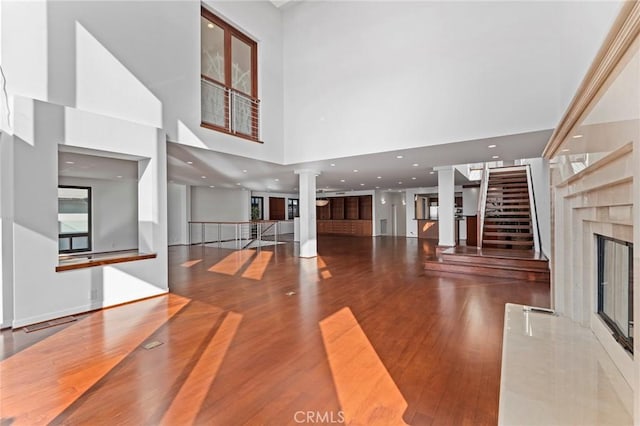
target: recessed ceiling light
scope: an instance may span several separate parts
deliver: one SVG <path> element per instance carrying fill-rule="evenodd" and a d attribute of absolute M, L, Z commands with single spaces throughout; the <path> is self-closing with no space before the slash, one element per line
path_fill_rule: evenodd
<path fill-rule="evenodd" d="M 190 161 L 185 162 L 190 165 L 193 164 L 193 163 L 194 162 Z"/>
<path fill-rule="evenodd" d="M 420 166 L 419 165 L 418 163 L 415 163 L 411 166 L 416 167 Z"/>
<path fill-rule="evenodd" d="M 213 185 L 208 186 L 211 188 L 215 188 L 215 186 Z"/>
<path fill-rule="evenodd" d="M 331 167 L 335 167 L 336 165 L 333 163 L 330 164 Z"/>
<path fill-rule="evenodd" d="M 201 177 L 202 179 L 206 179 L 206 176 L 202 175 Z"/>
<path fill-rule="evenodd" d="M 494 144 L 492 144 L 487 147 L 489 148 L 496 148 L 496 145 Z"/>
<path fill-rule="evenodd" d="M 240 183 L 236 183 L 236 185 L 240 186 L 242 184 Z"/>
<path fill-rule="evenodd" d="M 242 170 L 243 173 L 247 173 L 247 170 Z"/>
<path fill-rule="evenodd" d="M 378 189 L 381 187 L 377 186 L 374 188 Z"/>
<path fill-rule="evenodd" d="M 581 138 L 584 136 L 581 134 L 575 134 L 577 135 L 573 135 L 572 138 L 576 139 Z"/>
<path fill-rule="evenodd" d="M 362 183 L 361 182 L 360 186 L 364 186 L 366 184 Z"/>
<path fill-rule="evenodd" d="M 119 178 L 122 178 L 124 176 L 121 175 L 119 175 L 115 177 Z"/>
<path fill-rule="evenodd" d="M 562 152 L 567 152 L 571 151 L 567 148 L 563 149 L 562 148 Z"/>
<path fill-rule="evenodd" d="M 377 176 L 377 179 L 382 179 L 382 177 L 381 176 Z"/>
<path fill-rule="evenodd" d="M 212 28 L 210 29 L 214 28 L 214 25 L 212 23 L 208 23 L 208 28 Z"/>
<path fill-rule="evenodd" d="M 398 184 L 400 184 L 400 185 L 404 183 L 401 181 L 399 181 Z"/>
<path fill-rule="evenodd" d="M 345 181 L 345 179 L 342 179 L 339 181 L 344 183 Z"/>
<path fill-rule="evenodd" d="M 280 180 L 277 178 L 273 179 L 277 182 Z"/>
<path fill-rule="evenodd" d="M 410 179 L 415 180 L 416 180 L 416 177 L 413 177 Z"/>
<path fill-rule="evenodd" d="M 356 173 L 359 171 L 358 169 L 354 169 L 353 172 Z"/>
<path fill-rule="evenodd" d="M 433 171 L 430 172 L 431 176 L 432 175 L 436 173 Z"/>
<path fill-rule="evenodd" d="M 500 157 L 497 155 L 492 156 L 493 159 L 497 159 Z"/>
<path fill-rule="evenodd" d="M 73 161 L 65 161 L 66 164 L 70 164 L 71 165 L 76 163 Z"/>
<path fill-rule="evenodd" d="M 402 159 L 403 157 L 403 155 L 397 155 L 396 158 L 398 159 Z"/>

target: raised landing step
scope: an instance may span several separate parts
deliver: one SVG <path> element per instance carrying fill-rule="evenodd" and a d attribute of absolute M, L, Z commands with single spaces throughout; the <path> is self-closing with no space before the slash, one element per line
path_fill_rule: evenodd
<path fill-rule="evenodd" d="M 447 249 L 441 252 L 439 258 L 425 261 L 425 268 L 427 272 L 432 271 L 498 277 L 549 283 L 550 275 L 547 259 L 542 254 L 529 250 L 517 250 L 468 247 L 462 246 Z"/>

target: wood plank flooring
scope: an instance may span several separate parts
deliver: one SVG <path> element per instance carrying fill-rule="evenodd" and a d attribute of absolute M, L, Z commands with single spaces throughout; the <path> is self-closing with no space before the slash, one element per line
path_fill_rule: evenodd
<path fill-rule="evenodd" d="M 0 424 L 205 424 L 209 425 L 370 424 L 492 425 L 497 423 L 503 315 L 505 302 L 549 306 L 549 288 L 544 284 L 475 276 L 425 275 L 423 260 L 434 253 L 434 247 L 423 240 L 386 237 L 366 238 L 320 236 L 318 259 L 298 259 L 294 243 L 237 253 L 224 249 L 198 246 L 170 248 L 170 286 L 172 294 L 85 315 L 72 325 L 30 333 L 28 339 L 21 338 L 22 330 L 0 332 Z M 153 341 L 164 343 L 147 351 L 142 344 Z"/>

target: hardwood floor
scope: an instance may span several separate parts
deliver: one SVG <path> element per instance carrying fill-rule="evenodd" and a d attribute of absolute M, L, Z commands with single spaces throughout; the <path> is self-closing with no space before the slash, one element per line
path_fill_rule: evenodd
<path fill-rule="evenodd" d="M 293 243 L 240 252 L 200 246 L 170 248 L 170 286 L 172 294 L 90 314 L 67 326 L 30 333 L 30 339 L 41 339 L 18 344 L 21 330 L 1 332 L 0 395 L 1 424 L 207 424 L 234 425 L 337 424 L 488 424 L 497 423 L 503 315 L 505 302 L 549 306 L 549 288 L 545 284 L 484 277 L 424 274 L 424 259 L 433 255 L 435 248 L 422 240 L 386 237 L 366 238 L 320 236 L 318 259 L 298 259 Z M 148 350 L 142 346 L 154 340 L 163 344 Z"/>

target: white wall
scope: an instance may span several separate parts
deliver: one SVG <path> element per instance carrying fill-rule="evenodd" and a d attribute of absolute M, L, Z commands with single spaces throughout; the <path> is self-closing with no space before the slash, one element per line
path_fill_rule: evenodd
<path fill-rule="evenodd" d="M 16 115 L 12 159 L 13 168 L 12 179 L 13 194 L 7 205 L 14 209 L 10 223 L 12 235 L 3 234 L 3 245 L 12 244 L 13 311 L 12 326 L 19 326 L 166 293 L 168 289 L 166 222 L 166 147 L 164 134 L 154 128 L 23 98 L 16 98 L 14 105 Z M 157 253 L 157 258 L 145 260 L 57 273 L 54 268 L 58 265 L 57 187 L 58 177 L 57 143 L 84 149 L 88 148 L 130 156 L 139 160 L 137 245 L 141 250 Z"/>
<path fill-rule="evenodd" d="M 165 129 L 170 140 L 209 149 L 277 162 L 283 161 L 283 113 L 282 36 L 281 13 L 269 2 L 206 2 L 210 8 L 258 41 L 258 87 L 261 109 L 261 138 L 265 143 L 259 144 L 200 127 L 200 1 L 172 1 L 117 2 L 109 1 L 57 1 L 3 2 L 1 25 L 2 64 L 6 74 L 9 93 L 52 102 Z"/>
<path fill-rule="evenodd" d="M 191 191 L 190 186 L 172 183 L 168 183 L 167 187 L 168 189 L 167 199 L 168 211 L 168 245 L 184 245 L 188 244 L 188 222 L 190 219 L 190 197 Z"/>
<path fill-rule="evenodd" d="M 92 252 L 99 252 L 134 249 L 138 248 L 138 188 L 137 181 L 129 180 L 112 180 L 59 177 L 58 185 L 88 186 L 92 188 L 91 194 L 92 198 Z"/>
<path fill-rule="evenodd" d="M 407 235 L 407 209 L 404 192 L 376 191 L 377 198 L 374 211 L 376 215 L 375 227 L 378 235 L 394 235 L 393 213 L 392 213 L 394 204 L 396 207 L 396 236 L 402 236 Z M 387 219 L 387 225 L 386 234 L 381 234 L 380 223 L 381 219 Z"/>
<path fill-rule="evenodd" d="M 619 3 L 592 2 L 318 2 L 308 1 L 284 10 L 285 160 L 289 163 L 354 155 L 553 128 L 568 104 L 618 11 Z"/>
<path fill-rule="evenodd" d="M 191 220 L 201 222 L 246 222 L 250 220 L 250 192 L 245 190 L 234 190 L 191 186 Z M 224 240 L 234 239 L 236 235 L 236 225 L 223 225 L 221 229 L 220 238 Z M 205 225 L 205 241 L 217 241 L 219 236 L 217 225 Z M 191 241 L 194 243 L 202 241 L 200 224 L 191 226 Z M 246 238 L 249 229 L 245 225 L 239 233 Z"/>
<path fill-rule="evenodd" d="M 480 187 L 473 187 L 469 188 L 462 188 L 463 206 L 463 216 L 473 216 L 477 215 L 478 211 L 478 199 L 479 195 Z"/>
<path fill-rule="evenodd" d="M 0 133 L 0 249 L 0 310 L 1 314 L 0 319 L 0 328 L 10 327 L 13 316 L 13 204 L 13 138 L 6 133 Z"/>

